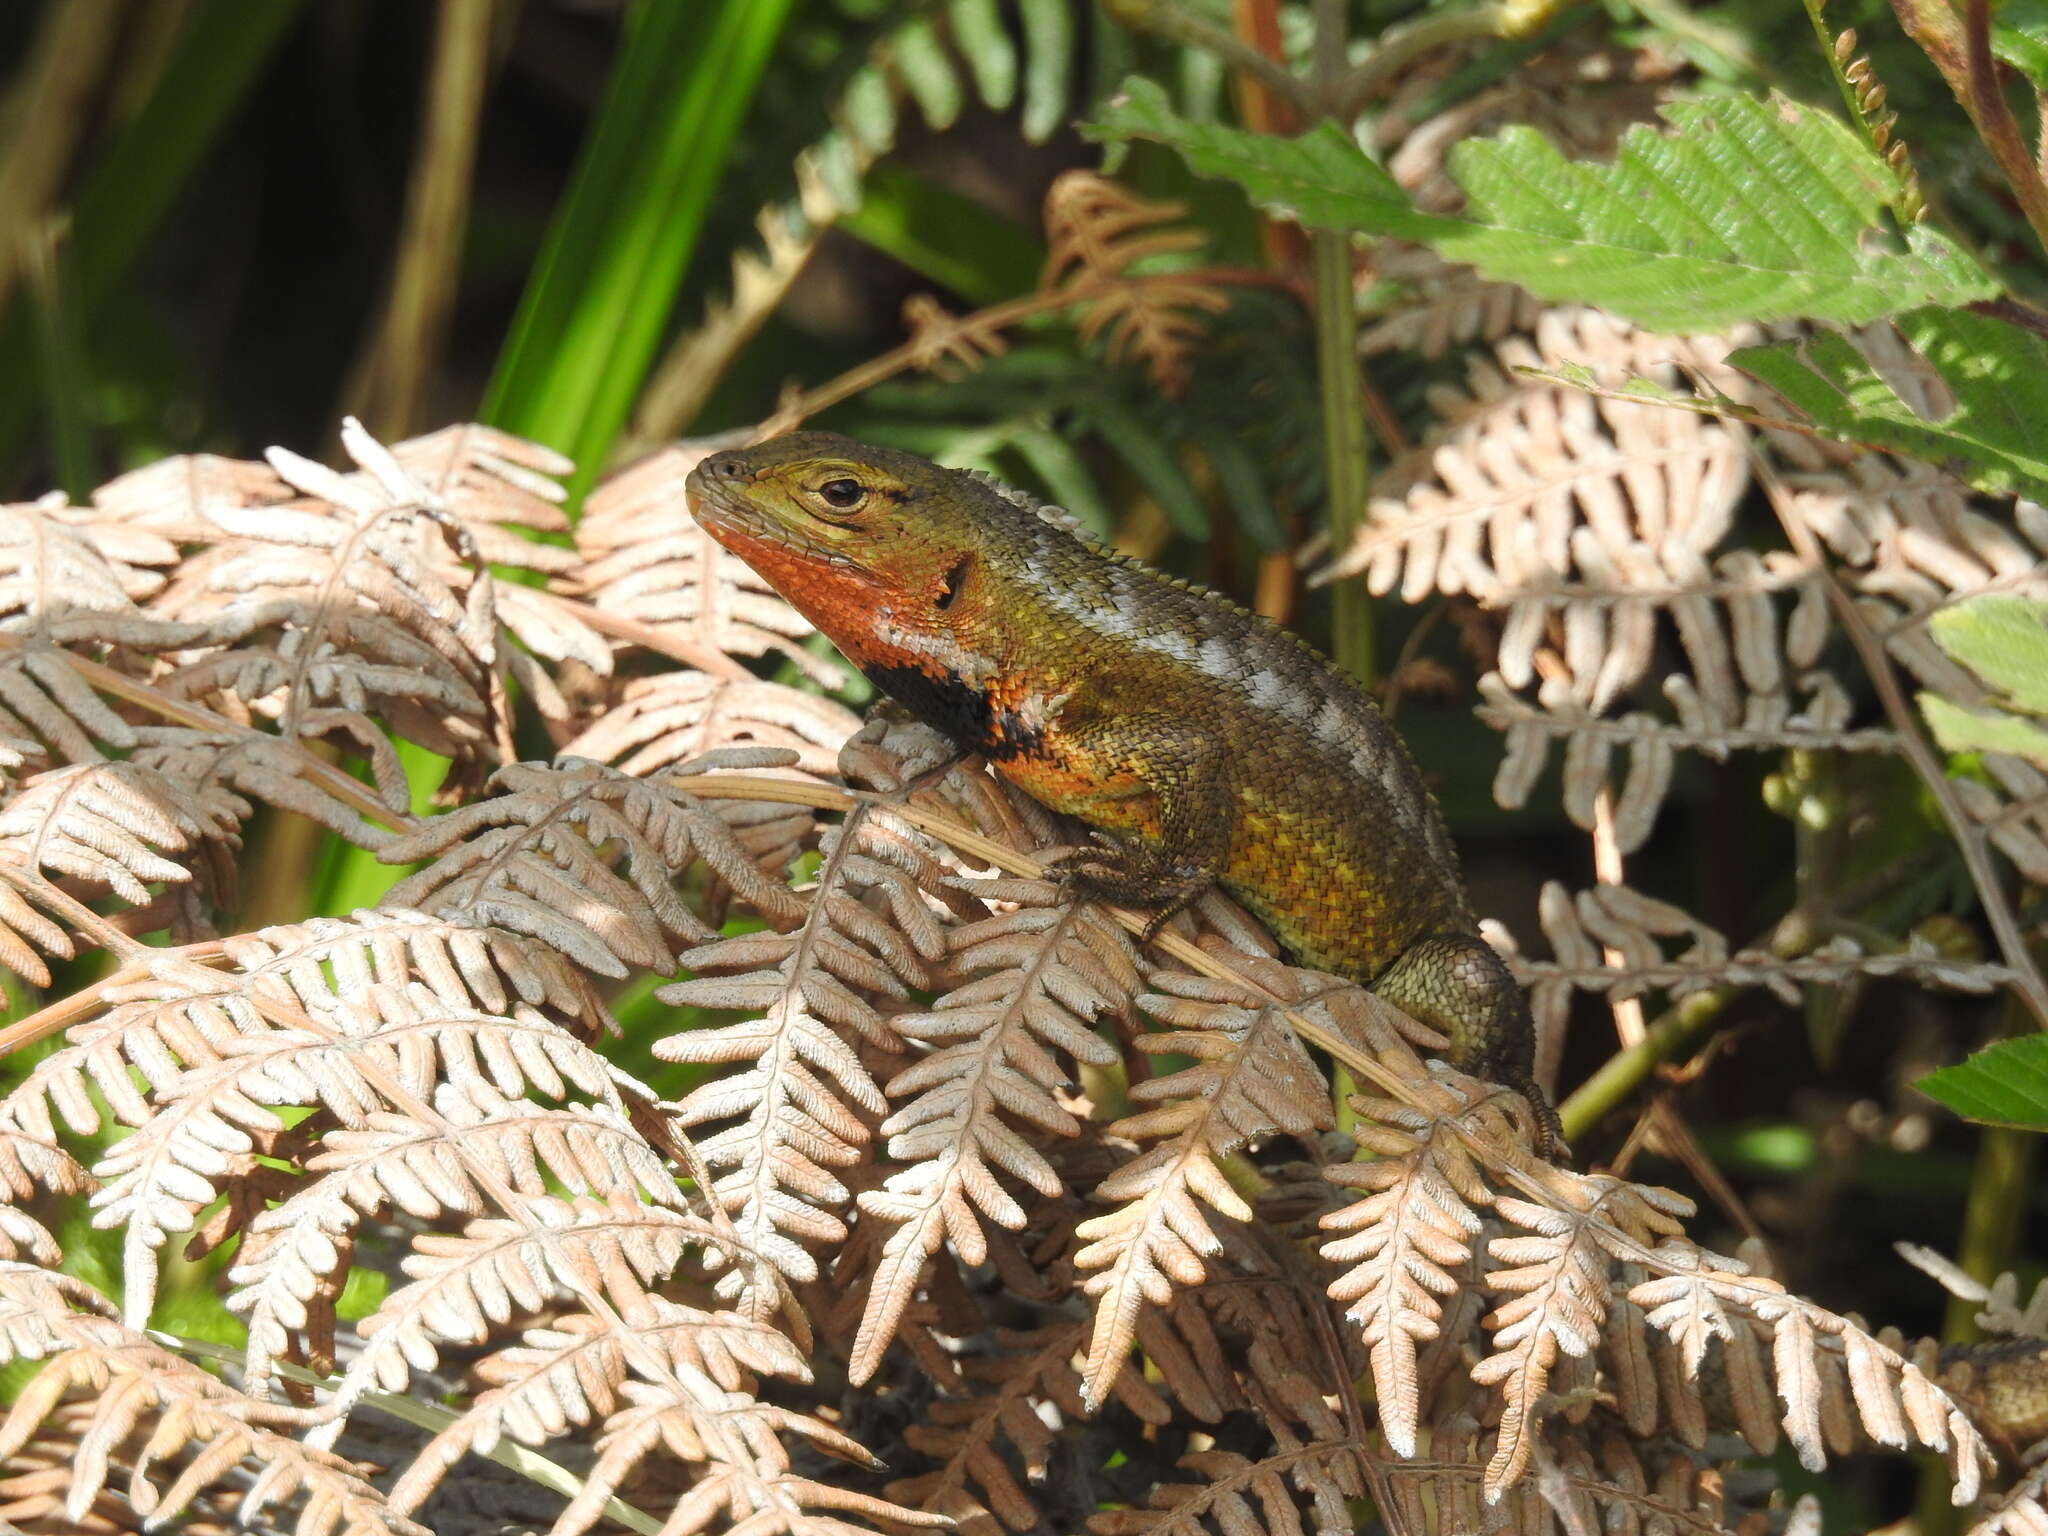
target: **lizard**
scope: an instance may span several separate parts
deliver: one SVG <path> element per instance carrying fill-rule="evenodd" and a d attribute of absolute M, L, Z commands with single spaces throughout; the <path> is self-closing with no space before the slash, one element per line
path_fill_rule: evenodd
<path fill-rule="evenodd" d="M 1031 796 L 1103 836 L 1048 866 L 1069 896 L 1150 910 L 1147 938 L 1214 883 L 1231 893 L 1301 963 L 1357 982 L 1448 1038 L 1452 1065 L 1521 1090 L 1533 1106 L 1541 1150 L 1561 1151 L 1558 1119 L 1533 1078 L 1534 1027 L 1524 998 L 1499 954 L 1480 936 L 1446 825 L 1409 751 L 1364 688 L 1300 636 L 1212 591 L 1097 544 L 1069 517 L 992 478 L 826 432 L 804 431 L 705 456 L 684 487 L 692 516 L 820 630 L 877 688 Z"/>

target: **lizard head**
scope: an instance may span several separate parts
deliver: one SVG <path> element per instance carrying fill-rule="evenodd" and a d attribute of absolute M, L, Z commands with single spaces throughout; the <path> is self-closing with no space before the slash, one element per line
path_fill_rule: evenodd
<path fill-rule="evenodd" d="M 891 661 L 907 650 L 940 654 L 973 604 L 957 606 L 983 543 L 976 508 L 996 494 L 977 479 L 900 451 L 867 445 L 827 432 L 798 432 L 751 447 L 719 451 L 705 458 L 687 478 L 686 493 L 693 516 L 718 542 L 748 563 L 859 665 Z"/>

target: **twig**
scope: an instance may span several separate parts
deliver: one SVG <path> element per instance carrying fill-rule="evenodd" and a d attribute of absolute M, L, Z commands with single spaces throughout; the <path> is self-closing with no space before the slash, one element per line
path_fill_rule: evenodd
<path fill-rule="evenodd" d="M 249 727 L 194 702 L 177 699 L 105 665 L 67 652 L 55 652 L 93 688 L 138 706 L 172 722 L 202 731 L 241 735 L 261 735 Z M 379 800 L 366 785 L 316 756 L 294 738 L 281 736 L 274 739 L 287 742 L 300 757 L 303 776 L 330 796 L 390 830 L 405 831 L 409 821 Z M 25 644 L 21 636 L 0 633 L 0 652 L 19 649 Z"/>
<path fill-rule="evenodd" d="M 130 962 L 98 981 L 0 1029 L 0 1058 L 78 1023 L 101 1007 L 108 992 L 147 979 L 148 965 Z M 196 964 L 213 965 L 226 961 L 224 945 L 219 941 L 209 941 L 186 947 L 185 955 Z"/>
<path fill-rule="evenodd" d="M 808 418 L 921 364 L 938 350 L 999 332 L 1030 318 L 1083 304 L 1114 292 L 1141 289 L 1154 283 L 1266 287 L 1297 294 L 1297 286 L 1281 275 L 1249 268 L 1204 268 L 1190 271 L 1083 280 L 1053 291 L 1032 293 L 941 322 L 897 347 L 787 401 L 755 429 L 753 441 L 762 441 L 793 430 Z"/>

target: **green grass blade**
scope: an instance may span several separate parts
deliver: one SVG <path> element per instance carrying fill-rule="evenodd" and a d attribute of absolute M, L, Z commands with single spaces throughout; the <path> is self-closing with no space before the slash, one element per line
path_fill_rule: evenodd
<path fill-rule="evenodd" d="M 791 5 L 791 0 L 703 0 L 696 4 L 643 4 L 635 13 L 612 80 L 574 177 L 536 265 L 484 404 L 484 420 L 556 447 L 578 461 L 572 495 L 594 481 L 653 360 L 736 132 Z"/>

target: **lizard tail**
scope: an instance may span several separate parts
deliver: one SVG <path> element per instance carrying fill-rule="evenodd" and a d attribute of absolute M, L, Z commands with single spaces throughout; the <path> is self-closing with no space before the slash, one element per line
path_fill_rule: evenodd
<path fill-rule="evenodd" d="M 1445 1033 L 1450 1042 L 1449 1059 L 1458 1069 L 1516 1088 L 1527 1099 L 1534 1116 L 1536 1151 L 1549 1161 L 1569 1161 L 1559 1116 L 1534 1078 L 1534 1026 L 1524 996 L 1498 953 L 1476 934 L 1449 932 L 1425 937 L 1410 945 L 1371 985 L 1375 993 L 1422 1022 Z"/>

